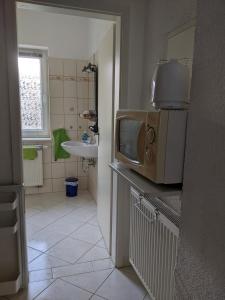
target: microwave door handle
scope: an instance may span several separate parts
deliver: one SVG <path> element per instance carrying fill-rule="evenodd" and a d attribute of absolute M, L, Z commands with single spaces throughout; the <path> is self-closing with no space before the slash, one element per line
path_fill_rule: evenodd
<path fill-rule="evenodd" d="M 144 121 L 141 125 L 138 135 L 138 143 L 137 147 L 138 161 L 141 163 L 145 162 L 144 161 L 144 156 L 145 140 L 145 125 Z"/>

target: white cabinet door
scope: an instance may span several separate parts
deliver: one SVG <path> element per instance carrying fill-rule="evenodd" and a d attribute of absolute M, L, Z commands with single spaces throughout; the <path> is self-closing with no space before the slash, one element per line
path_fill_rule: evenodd
<path fill-rule="evenodd" d="M 106 244 L 107 248 L 110 249 L 111 233 L 111 203 L 112 175 L 108 164 L 112 161 L 113 129 L 113 84 L 114 44 L 114 28 L 112 27 L 107 33 L 103 39 L 98 49 L 96 59 L 97 57 L 98 71 L 99 75 L 98 94 L 99 127 L 99 135 L 98 162 L 98 191 L 97 195 L 98 219 Z"/>

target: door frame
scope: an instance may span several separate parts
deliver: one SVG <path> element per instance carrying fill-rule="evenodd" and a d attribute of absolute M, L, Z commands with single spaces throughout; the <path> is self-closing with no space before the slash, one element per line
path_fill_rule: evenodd
<path fill-rule="evenodd" d="M 126 46 L 129 41 L 129 35 L 127 34 L 125 39 L 120 38 L 125 35 L 121 33 L 128 31 L 128 11 L 124 8 L 120 13 L 113 11 L 106 11 L 104 7 L 96 12 L 96 9 L 90 6 L 83 7 L 82 5 L 75 5 L 73 4 L 69 5 L 65 5 L 62 0 L 59 1 L 55 0 L 39 1 L 41 0 L 22 0 L 18 1 L 14 1 L 23 7 L 24 6 L 28 9 L 33 9 L 40 11 L 49 11 L 54 12 L 81 16 L 107 20 L 114 22 L 114 46 L 113 73 L 113 80 L 112 84 L 113 86 L 112 105 L 113 109 L 112 122 L 112 147 L 110 155 L 111 155 L 111 161 L 113 161 L 114 147 L 114 117 L 116 110 L 121 106 L 120 99 L 126 99 L 127 92 L 126 88 L 127 72 L 126 74 L 127 66 L 128 50 Z M 111 197 L 110 214 L 110 245 L 109 252 L 112 253 L 112 194 L 113 186 L 112 188 L 113 181 L 111 175 L 111 192 L 110 199 Z M 22 139 L 19 141 L 21 147 L 22 149 Z M 122 106 L 125 104 L 123 102 Z"/>

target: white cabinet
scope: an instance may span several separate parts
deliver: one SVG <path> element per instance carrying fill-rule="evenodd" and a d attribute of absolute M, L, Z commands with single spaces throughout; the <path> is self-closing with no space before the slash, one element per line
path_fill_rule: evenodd
<path fill-rule="evenodd" d="M 26 263 L 25 236 L 24 225 L 21 217 L 23 213 L 23 209 L 22 198 L 23 188 L 18 186 L 0 186 L 0 239 L 1 243 L 0 252 L 0 295 L 6 295 L 15 293 L 27 282 Z"/>

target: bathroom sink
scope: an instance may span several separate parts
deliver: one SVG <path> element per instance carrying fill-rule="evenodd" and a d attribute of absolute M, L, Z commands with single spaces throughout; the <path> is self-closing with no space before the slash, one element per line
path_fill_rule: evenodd
<path fill-rule="evenodd" d="M 90 158 L 96 158 L 98 155 L 98 148 L 97 144 L 87 144 L 77 141 L 66 141 L 61 144 L 62 148 L 66 151 L 72 155 L 81 156 L 81 157 Z"/>

